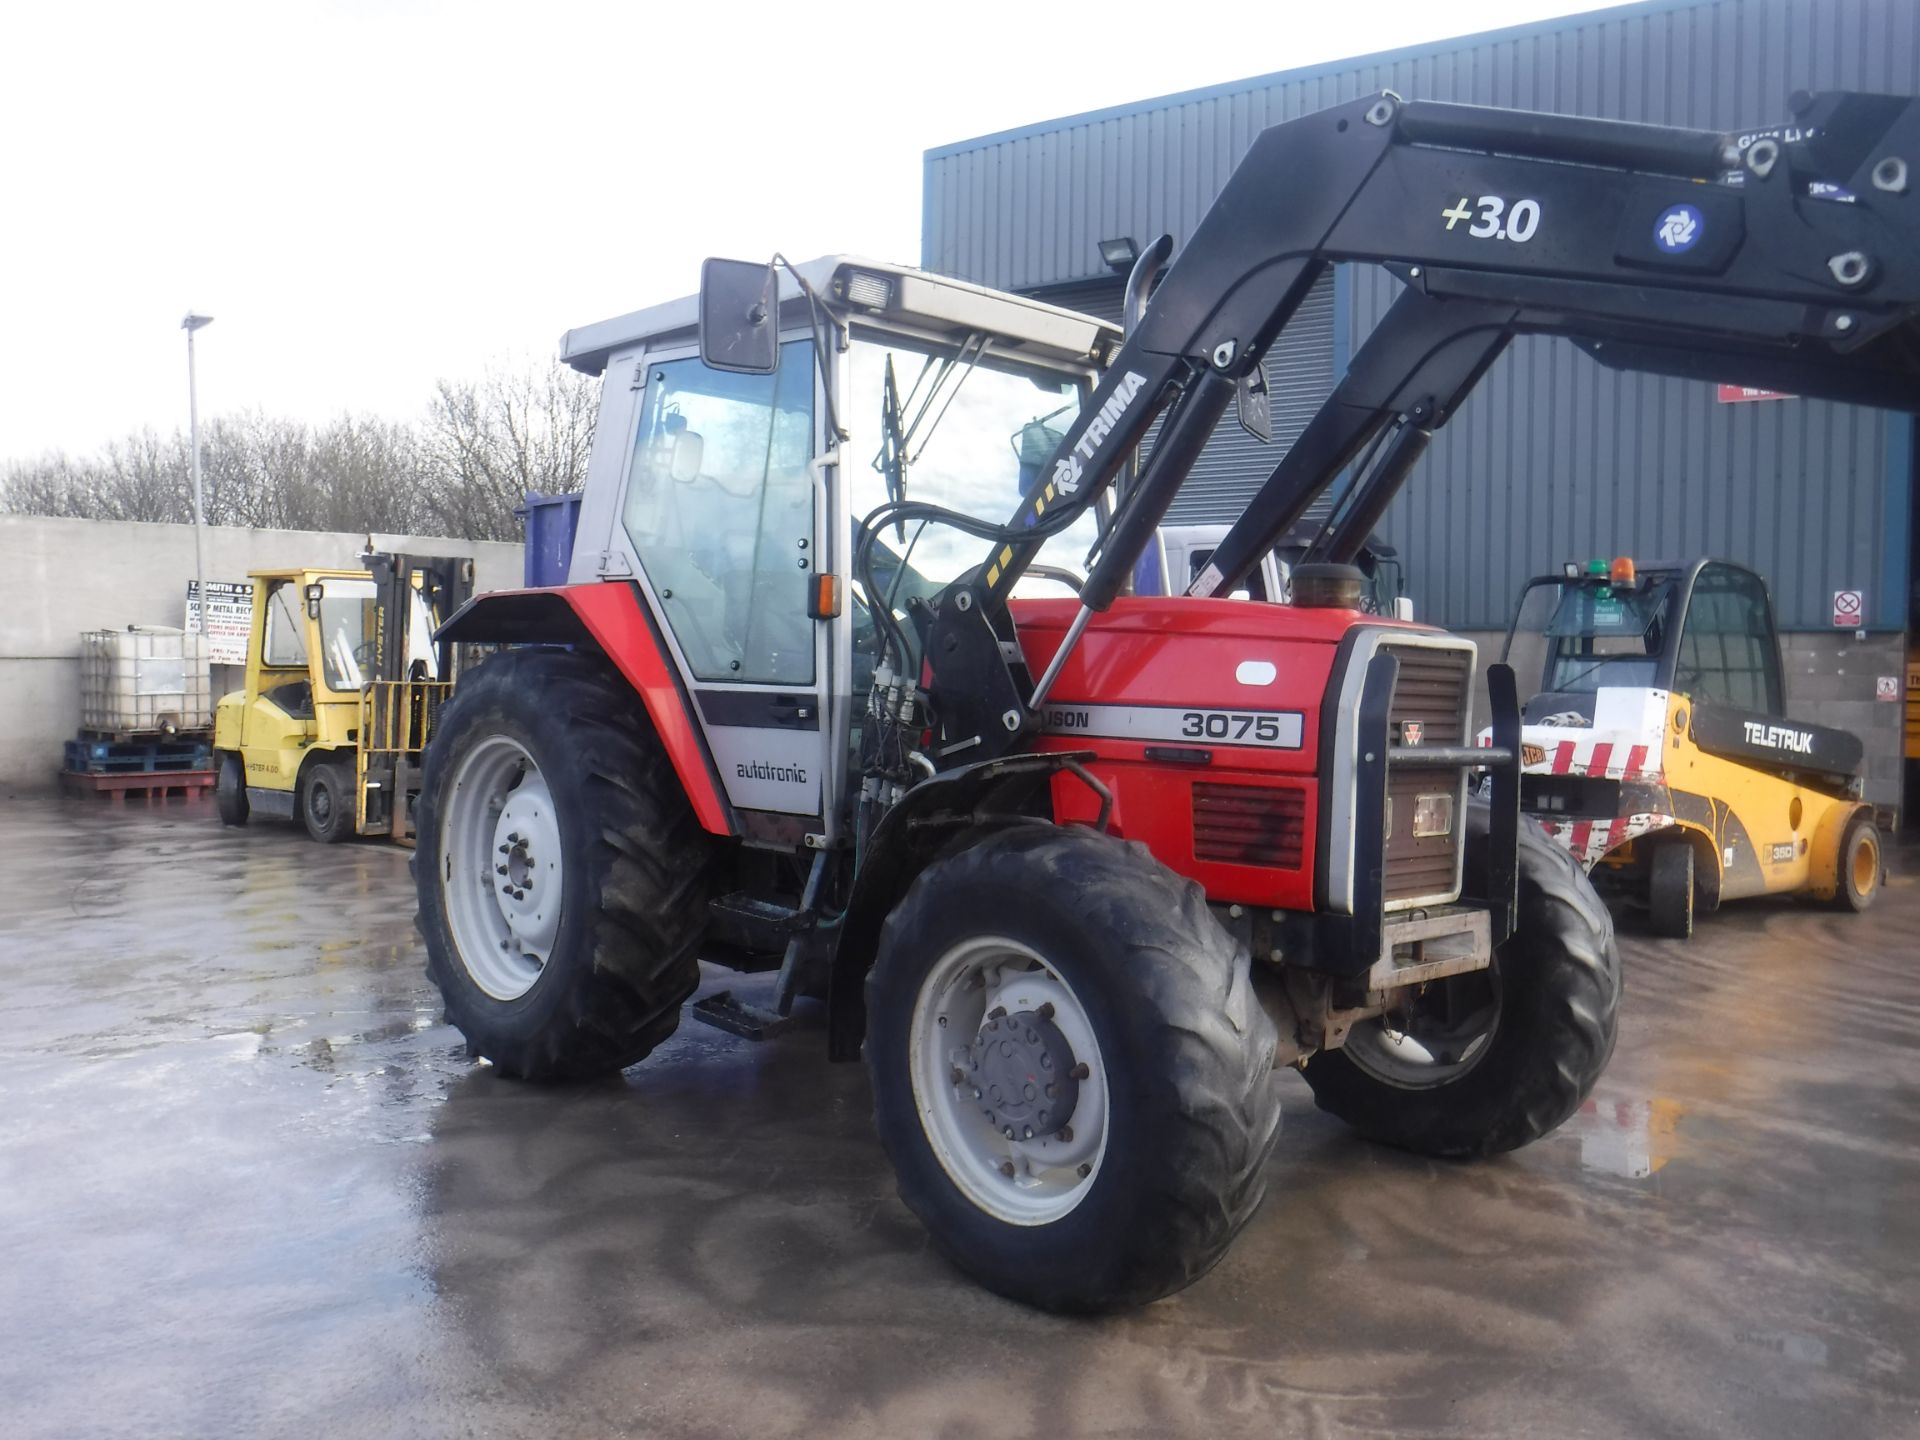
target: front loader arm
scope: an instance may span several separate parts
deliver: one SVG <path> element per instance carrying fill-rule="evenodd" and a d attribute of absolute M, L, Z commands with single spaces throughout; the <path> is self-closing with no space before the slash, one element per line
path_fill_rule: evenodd
<path fill-rule="evenodd" d="M 1804 101 L 1797 120 L 1810 139 L 1738 150 L 1729 137 L 1703 132 L 1374 97 L 1273 127 L 1257 138 L 1167 275 L 1008 527 L 1027 537 L 996 543 L 985 564 L 942 598 L 928 655 L 946 749 L 1004 749 L 1024 730 L 1011 683 L 981 686 L 1006 640 L 1004 601 L 1042 544 L 1109 487 L 1157 414 L 1169 419 L 1105 536 L 1082 593 L 1082 621 L 1111 604 L 1245 373 L 1258 363 L 1328 265 L 1341 260 L 1401 265 L 1434 288 L 1392 344 L 1412 346 L 1420 361 L 1382 346 L 1383 375 L 1401 369 L 1403 396 L 1431 365 L 1437 389 L 1463 395 L 1513 334 L 1531 328 L 1621 342 L 1620 359 L 1646 358 L 1670 369 L 1684 353 L 1708 352 L 1715 367 L 1751 348 L 1828 382 L 1801 390 L 1857 398 L 1920 394 L 1920 353 L 1908 338 L 1920 304 L 1920 100 L 1841 93 Z M 1308 435 L 1289 490 L 1308 466 L 1329 481 L 1385 422 L 1377 415 L 1337 415 Z M 1420 445 L 1412 435 L 1393 458 L 1409 469 Z M 1456 305 L 1479 307 L 1462 325 Z"/>

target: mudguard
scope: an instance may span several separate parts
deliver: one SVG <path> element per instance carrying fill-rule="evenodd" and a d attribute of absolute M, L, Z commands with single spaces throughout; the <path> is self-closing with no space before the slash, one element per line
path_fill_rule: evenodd
<path fill-rule="evenodd" d="M 496 591 L 476 596 L 464 604 L 435 633 L 436 642 L 589 645 L 607 656 L 638 693 L 702 827 L 710 833 L 731 837 L 738 829 L 692 715 L 691 702 L 633 582 L 609 581 L 549 588 Z"/>

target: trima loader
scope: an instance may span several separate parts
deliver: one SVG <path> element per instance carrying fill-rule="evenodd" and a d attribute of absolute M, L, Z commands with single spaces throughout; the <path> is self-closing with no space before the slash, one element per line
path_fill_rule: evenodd
<path fill-rule="evenodd" d="M 701 959 L 777 972 L 776 1009 L 822 996 L 831 1057 L 868 1063 L 878 1128 L 906 1202 L 955 1262 L 999 1292 L 1058 1310 L 1134 1305 L 1183 1287 L 1215 1263 L 1260 1201 L 1279 1116 L 1273 1067 L 1299 1064 L 1319 1103 L 1370 1137 L 1435 1155 L 1486 1155 L 1538 1139 L 1576 1110 L 1612 1052 L 1621 982 L 1610 922 L 1578 864 L 1520 816 L 1520 718 L 1511 670 L 1492 670 L 1492 745 L 1475 746 L 1469 641 L 1362 611 L 1353 554 L 1427 442 L 1516 333 L 1566 334 L 1607 362 L 1891 405 L 1914 403 L 1920 231 L 1907 164 L 1920 156 L 1920 104 L 1839 94 L 1802 106 L 1803 143 L 1739 148 L 1722 135 L 1425 103 L 1385 95 L 1286 123 L 1260 135 L 1176 260 L 1164 236 L 1142 255 L 1134 293 L 1153 297 L 1125 337 L 1086 317 L 913 270 L 837 257 L 800 265 L 708 261 L 699 295 L 569 333 L 563 358 L 603 380 L 601 413 L 567 586 L 478 597 L 442 636 L 516 646 L 465 677 L 428 752 L 416 873 L 430 972 L 473 1052 L 528 1080 L 580 1079 L 639 1061 L 675 1028 Z M 1200 449 L 1317 278 L 1336 260 L 1396 263 L 1408 283 L 1335 392 L 1181 596 L 1122 593 Z M 1348 466 L 1355 476 L 1285 607 L 1223 598 Z M 1015 595 L 1036 574 L 1077 594 Z M 1466 803 L 1474 771 L 1487 772 L 1488 803 Z"/>

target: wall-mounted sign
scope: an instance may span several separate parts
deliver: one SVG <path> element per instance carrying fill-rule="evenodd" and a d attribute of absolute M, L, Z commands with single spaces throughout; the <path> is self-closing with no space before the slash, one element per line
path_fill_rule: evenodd
<path fill-rule="evenodd" d="M 1798 398 L 1791 394 L 1752 387 L 1726 384 L 1722 383 L 1717 386 L 1717 398 L 1719 403 L 1725 404 Z"/>
<path fill-rule="evenodd" d="M 253 598 L 253 581 L 230 582 L 208 581 L 207 632 L 210 664 L 245 664 L 250 636 Z M 198 581 L 188 580 L 186 590 L 184 628 L 193 632 L 201 629 Z"/>
<path fill-rule="evenodd" d="M 1835 628 L 1858 629 L 1864 625 L 1864 601 L 1863 592 L 1856 590 L 1838 590 L 1833 593 L 1832 623 Z"/>
<path fill-rule="evenodd" d="M 1876 676 L 1876 700 L 1884 702 L 1898 701 L 1901 697 L 1899 692 L 1898 677 L 1891 675 Z"/>

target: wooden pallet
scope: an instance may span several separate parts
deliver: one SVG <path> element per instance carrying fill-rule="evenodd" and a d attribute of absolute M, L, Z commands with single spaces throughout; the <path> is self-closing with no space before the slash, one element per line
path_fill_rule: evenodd
<path fill-rule="evenodd" d="M 67 793 L 92 795 L 109 801 L 116 806 L 124 804 L 129 797 L 142 798 L 149 803 L 178 795 L 193 799 L 212 791 L 217 776 L 213 770 L 191 771 L 149 771 L 106 773 L 62 772 L 62 786 Z"/>

